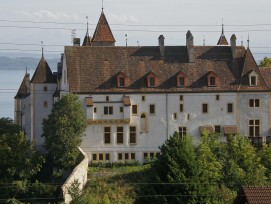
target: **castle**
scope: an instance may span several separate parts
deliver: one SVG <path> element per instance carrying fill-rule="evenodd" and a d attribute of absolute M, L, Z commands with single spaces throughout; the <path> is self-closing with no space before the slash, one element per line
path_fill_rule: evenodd
<path fill-rule="evenodd" d="M 228 135 L 241 134 L 250 137 L 254 145 L 260 145 L 264 142 L 270 142 L 271 71 L 267 68 L 259 68 L 249 48 L 236 45 L 236 35 L 231 36 L 229 45 L 223 30 L 216 46 L 200 46 L 194 45 L 194 39 L 192 34 L 189 30 L 186 35 L 186 44 L 181 46 L 166 46 L 164 36 L 160 35 L 158 39 L 158 46 L 115 46 L 115 39 L 103 11 L 102 11 L 95 31 L 91 39 L 87 30 L 82 46 L 79 39 L 75 37 L 73 46 L 65 46 L 61 61 L 58 65 L 58 72 L 53 74 L 47 63 L 43 54 L 32 78 L 26 74 L 15 98 L 15 121 L 24 128 L 31 141 L 35 141 L 38 148 L 45 142 L 42 136 L 42 122 L 50 113 L 55 100 L 67 93 L 73 93 L 79 96 L 83 106 L 88 125 L 84 133 L 83 140 L 81 147 L 87 154 L 92 161 L 113 161 L 136 160 L 143 162 L 147 158 L 152 158 L 159 154 L 159 148 L 169 136 L 176 132 L 183 136 L 192 135 L 196 144 L 203 133 L 217 133 L 221 135 L 220 140 L 226 142 Z"/>

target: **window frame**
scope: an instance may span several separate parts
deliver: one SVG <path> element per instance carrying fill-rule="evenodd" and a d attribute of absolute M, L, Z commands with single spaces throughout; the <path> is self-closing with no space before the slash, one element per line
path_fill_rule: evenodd
<path fill-rule="evenodd" d="M 114 110 L 113 106 L 104 106 L 104 115 L 113 115 L 114 113 L 113 108 Z"/>
<path fill-rule="evenodd" d="M 116 143 L 119 144 L 124 144 L 124 127 L 122 126 L 117 126 L 116 137 L 116 141 L 117 139 Z M 123 130 L 120 130 L 121 129 Z"/>
<path fill-rule="evenodd" d="M 248 122 L 248 128 L 249 126 L 248 131 L 249 129 L 248 133 L 249 137 L 259 137 L 261 132 L 261 124 L 260 119 L 249 119 Z M 256 124 L 256 121 L 258 121 L 258 124 Z M 252 133 L 251 135 L 251 131 L 252 129 Z M 252 123 L 252 124 L 250 123 L 251 121 Z M 256 129 L 257 128 L 259 129 Z M 259 134 L 256 134 L 257 133 Z"/>
<path fill-rule="evenodd" d="M 156 107 L 155 104 L 150 104 L 149 107 L 149 114 L 151 115 L 155 115 L 156 111 Z"/>
<path fill-rule="evenodd" d="M 230 114 L 234 113 L 234 104 L 232 103 L 227 103 L 227 113 Z"/>
<path fill-rule="evenodd" d="M 187 136 L 187 127 L 185 126 L 179 126 L 178 131 L 179 136 L 183 137 L 186 136 Z"/>
<path fill-rule="evenodd" d="M 202 113 L 204 114 L 208 114 L 209 110 L 208 103 L 202 103 Z M 206 109 L 206 110 L 205 111 L 205 109 Z"/>
<path fill-rule="evenodd" d="M 260 108 L 261 107 L 260 103 L 261 105 L 261 100 L 258 98 L 252 98 L 254 99 L 249 99 L 248 105 L 249 103 L 249 108 Z M 257 102 L 256 101 L 258 101 L 258 105 Z M 251 103 L 252 101 L 252 105 Z"/>
<path fill-rule="evenodd" d="M 138 105 L 137 104 L 133 104 L 131 107 L 132 111 L 131 110 L 132 114 L 133 115 L 138 115 Z M 136 110 L 135 112 L 133 111 Z M 137 109 L 134 109 L 135 108 Z"/>
<path fill-rule="evenodd" d="M 112 140 L 111 136 L 112 138 L 112 133 L 111 129 L 113 129 L 109 126 L 105 126 L 104 129 L 104 133 L 103 137 L 104 141 L 103 139 L 105 145 L 106 144 L 111 144 L 111 138 Z M 109 131 L 106 130 L 106 128 L 109 128 Z M 109 139 L 109 143 L 108 141 Z"/>
<path fill-rule="evenodd" d="M 137 143 L 137 127 L 135 126 L 130 126 L 129 129 L 129 144 L 131 144 L 132 145 Z M 134 128 L 134 130 L 131 129 Z"/>

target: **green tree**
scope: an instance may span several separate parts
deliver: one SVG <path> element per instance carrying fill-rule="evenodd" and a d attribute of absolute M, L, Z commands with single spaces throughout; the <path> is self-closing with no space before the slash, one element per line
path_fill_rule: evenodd
<path fill-rule="evenodd" d="M 271 58 L 265 57 L 264 58 L 264 59 L 260 61 L 260 66 L 263 67 L 271 67 Z"/>
<path fill-rule="evenodd" d="M 67 169 L 71 167 L 75 164 L 79 154 L 78 146 L 79 146 L 82 140 L 82 134 L 86 127 L 86 121 L 81 104 L 78 97 L 72 94 L 68 94 L 64 96 L 54 104 L 52 111 L 48 118 L 43 125 L 43 135 L 45 138 L 45 147 L 49 154 L 53 159 L 54 165 L 61 169 Z"/>
<path fill-rule="evenodd" d="M 243 136 L 233 136 L 228 138 L 228 143 L 224 145 L 225 151 L 224 155 L 220 159 L 223 164 L 223 181 L 226 186 L 231 189 L 235 191 L 239 190 L 242 185 L 262 185 L 266 184 L 267 180 L 266 175 L 265 177 L 266 172 L 266 168 L 264 166 L 261 162 L 260 158 L 257 153 L 256 149 L 252 145 L 248 138 Z"/>
<path fill-rule="evenodd" d="M 0 118 L 0 136 L 4 134 L 12 134 L 10 135 L 14 134 L 19 133 L 21 129 L 20 126 L 19 126 L 15 124 L 14 123 L 12 119 L 3 117 L 4 118 Z"/>
<path fill-rule="evenodd" d="M 0 140 L 0 179 L 6 181 L 26 180 L 30 178 L 39 172 L 44 162 L 44 158 L 36 152 L 34 144 L 29 141 L 26 136 L 23 132 L 18 132 L 20 133 L 9 135 L 11 134 L 5 134 L 1 135 Z"/>
<path fill-rule="evenodd" d="M 214 194 L 218 189 L 217 183 L 220 181 L 221 177 L 220 173 L 222 166 L 211 150 L 208 139 L 204 138 L 202 142 L 196 150 L 193 144 L 192 137 L 188 136 L 184 137 L 180 137 L 178 133 L 176 133 L 171 137 L 160 147 L 161 155 L 154 165 L 155 171 L 158 177 L 158 181 L 166 184 L 155 188 L 157 192 L 163 195 L 169 195 L 163 197 L 163 203 L 216 203 L 219 198 L 215 197 Z"/>
<path fill-rule="evenodd" d="M 271 145 L 264 144 L 262 148 L 259 150 L 258 155 L 259 155 L 261 164 L 266 168 L 266 175 L 268 183 L 271 184 Z"/>

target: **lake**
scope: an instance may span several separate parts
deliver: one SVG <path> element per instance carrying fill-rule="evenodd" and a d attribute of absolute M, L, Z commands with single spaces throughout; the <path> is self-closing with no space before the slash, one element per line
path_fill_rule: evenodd
<path fill-rule="evenodd" d="M 17 92 L 25 74 L 25 70 L 0 70 L 0 118 L 4 117 L 8 117 L 14 119 L 14 98 Z M 29 70 L 27 71 L 30 74 L 31 78 L 35 70 Z"/>

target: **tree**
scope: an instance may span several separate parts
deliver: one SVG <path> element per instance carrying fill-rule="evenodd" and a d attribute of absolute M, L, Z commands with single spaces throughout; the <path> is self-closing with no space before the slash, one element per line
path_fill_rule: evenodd
<path fill-rule="evenodd" d="M 71 167 L 75 164 L 79 154 L 78 146 L 79 146 L 82 140 L 82 134 L 86 127 L 86 121 L 81 104 L 78 97 L 72 94 L 68 94 L 64 96 L 54 104 L 52 111 L 48 118 L 45 121 L 43 125 L 43 135 L 45 138 L 45 147 L 49 154 L 53 159 L 54 165 L 61 169 L 66 169 Z"/>
<path fill-rule="evenodd" d="M 9 135 L 11 134 L 5 134 L 1 135 L 0 140 L 0 180 L 8 181 L 25 180 L 29 179 L 40 171 L 41 167 L 44 162 L 44 158 L 36 152 L 34 144 L 29 141 L 26 136 L 23 132 L 18 132 L 20 133 Z"/>
<path fill-rule="evenodd" d="M 271 67 L 271 58 L 265 57 L 264 58 L 264 59 L 260 61 L 260 66 L 263 67 Z"/>
<path fill-rule="evenodd" d="M 178 133 L 174 133 L 160 148 L 162 154 L 154 165 L 155 171 L 158 177 L 158 181 L 166 184 L 156 188 L 157 193 L 164 195 L 162 203 L 214 203 L 219 199 L 213 195 L 218 189 L 217 183 L 221 178 L 220 172 L 222 167 L 218 160 L 211 150 L 208 141 L 204 139 L 196 151 L 193 142 L 192 137 L 188 136 L 184 137 L 180 137 Z"/>
<path fill-rule="evenodd" d="M 14 124 L 13 120 L 9 118 L 3 118 L 5 117 L 1 118 L 0 119 L 0 136 L 4 134 L 8 134 L 6 133 L 13 135 L 11 134 L 19 133 L 19 132 L 21 129 L 21 127 L 15 124 Z"/>
<path fill-rule="evenodd" d="M 266 175 L 265 177 L 266 172 L 266 168 L 261 163 L 260 157 L 259 157 L 255 148 L 251 144 L 248 138 L 243 136 L 233 136 L 228 138 L 228 143 L 224 145 L 225 150 L 224 156 L 221 157 L 220 160 L 223 165 L 223 181 L 226 186 L 231 189 L 235 191 L 239 190 L 242 185 L 262 185 L 266 184 L 267 180 Z"/>

